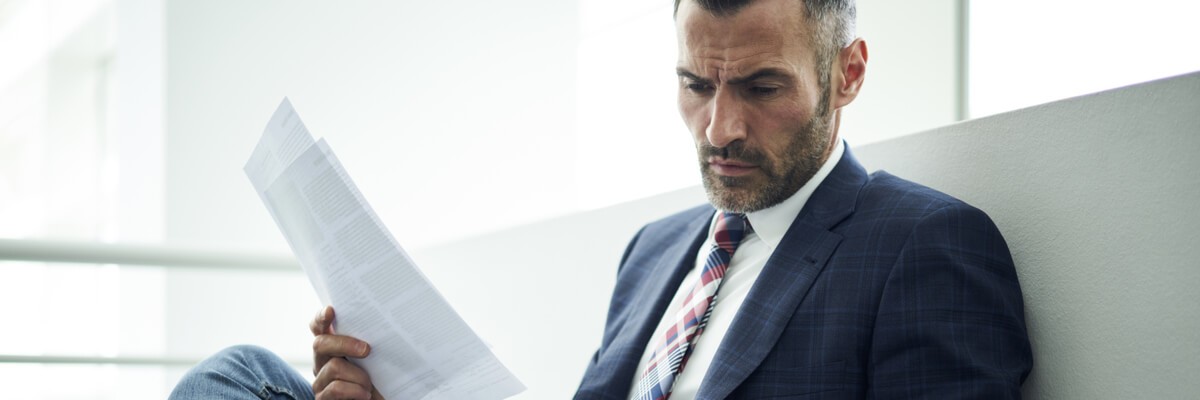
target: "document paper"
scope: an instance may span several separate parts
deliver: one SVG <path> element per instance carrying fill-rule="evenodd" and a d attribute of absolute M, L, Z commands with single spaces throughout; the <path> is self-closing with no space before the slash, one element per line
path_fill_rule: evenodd
<path fill-rule="evenodd" d="M 499 399 L 517 394 L 525 389 L 439 293 L 390 234 L 353 183 L 324 139 L 315 142 L 286 97 L 270 120 L 244 170 L 302 266 L 322 302 L 335 306 L 334 331 L 361 339 L 371 344 L 371 354 L 363 359 L 349 359 L 367 371 L 377 389 L 387 399 Z"/>

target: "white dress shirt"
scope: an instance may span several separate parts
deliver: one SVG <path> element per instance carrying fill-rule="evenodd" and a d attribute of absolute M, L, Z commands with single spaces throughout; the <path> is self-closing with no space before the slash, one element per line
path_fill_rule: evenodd
<path fill-rule="evenodd" d="M 676 378 L 670 398 L 674 400 L 693 400 L 720 344 L 752 286 L 760 274 L 766 262 L 812 194 L 841 158 L 844 152 L 843 143 L 839 140 L 830 156 L 811 179 L 792 196 L 775 206 L 746 214 L 753 230 L 743 238 L 733 255 L 718 292 L 717 299 L 704 331 L 698 338 L 682 372 Z M 709 252 L 714 244 L 713 231 L 717 214 L 709 226 L 708 238 L 698 251 L 695 266 L 683 280 L 647 346 L 636 370 L 629 398 L 637 397 L 636 388 L 658 338 L 665 335 L 665 331 L 676 323 L 674 310 L 693 287 L 698 274 L 703 269 Z"/>

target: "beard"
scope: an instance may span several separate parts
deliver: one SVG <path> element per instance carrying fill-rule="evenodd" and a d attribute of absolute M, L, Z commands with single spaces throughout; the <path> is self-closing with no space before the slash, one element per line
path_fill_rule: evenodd
<path fill-rule="evenodd" d="M 740 140 L 720 149 L 703 142 L 697 148 L 705 190 L 710 203 L 717 208 L 728 212 L 745 213 L 761 210 L 777 205 L 793 195 L 816 174 L 830 145 L 830 121 L 828 109 L 818 108 L 811 119 L 796 132 L 792 133 L 780 159 L 772 159 L 761 150 L 746 146 L 745 141 Z M 717 175 L 708 164 L 708 159 L 713 156 L 750 163 L 758 166 L 760 174 L 733 177 Z"/>

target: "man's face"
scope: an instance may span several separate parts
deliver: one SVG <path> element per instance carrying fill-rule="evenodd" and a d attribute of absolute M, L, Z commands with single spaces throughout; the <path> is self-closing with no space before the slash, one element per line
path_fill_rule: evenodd
<path fill-rule="evenodd" d="M 801 1 L 793 0 L 758 0 L 731 15 L 717 16 L 687 0 L 680 4 L 676 17 L 679 52 L 677 68 L 679 76 L 678 100 L 680 112 L 695 141 L 705 188 L 712 205 L 727 211 L 746 212 L 768 208 L 788 198 L 810 179 L 827 157 L 834 139 L 831 124 L 828 89 L 820 87 L 809 31 L 805 26 Z"/>

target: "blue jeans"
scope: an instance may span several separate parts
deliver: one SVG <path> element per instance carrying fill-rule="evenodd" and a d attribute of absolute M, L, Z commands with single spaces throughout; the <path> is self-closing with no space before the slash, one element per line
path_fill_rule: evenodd
<path fill-rule="evenodd" d="M 288 399 L 293 400 L 314 399 L 311 385 L 290 366 L 276 355 L 258 346 L 240 345 L 225 349 L 198 364 L 186 373 L 171 393 L 170 399 Z"/>

